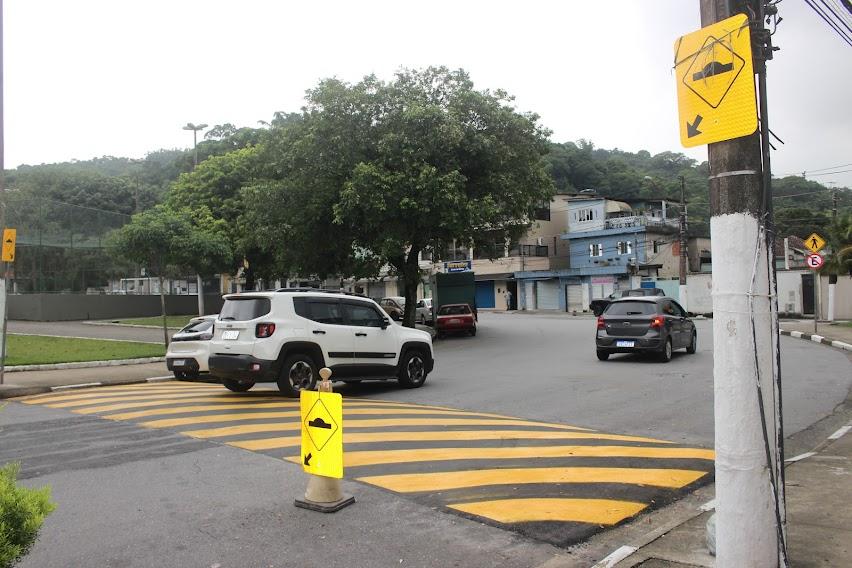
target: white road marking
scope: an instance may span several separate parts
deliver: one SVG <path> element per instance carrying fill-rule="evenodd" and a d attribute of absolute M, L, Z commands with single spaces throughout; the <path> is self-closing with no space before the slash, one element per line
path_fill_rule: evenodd
<path fill-rule="evenodd" d="M 626 558 L 638 550 L 636 547 L 628 546 L 624 545 L 617 549 L 593 566 L 592 568 L 611 568 L 617 564 L 617 563 Z"/>
<path fill-rule="evenodd" d="M 814 455 L 816 455 L 816 452 L 808 452 L 801 454 L 791 458 L 785 460 L 785 463 L 793 463 L 805 459 Z"/>
<path fill-rule="evenodd" d="M 710 511 L 715 509 L 715 499 L 713 499 L 701 505 L 699 508 L 702 511 Z"/>
<path fill-rule="evenodd" d="M 828 437 L 829 440 L 837 440 L 848 432 L 852 429 L 852 425 L 848 425 L 843 427 L 842 427 L 829 436 Z"/>
<path fill-rule="evenodd" d="M 90 383 L 85 383 L 59 386 L 51 387 L 51 391 L 59 391 L 75 389 L 102 386 L 102 382 L 92 382 Z"/>

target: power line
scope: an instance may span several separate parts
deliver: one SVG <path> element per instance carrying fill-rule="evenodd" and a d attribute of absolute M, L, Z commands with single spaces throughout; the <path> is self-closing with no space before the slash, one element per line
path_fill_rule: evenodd
<path fill-rule="evenodd" d="M 806 3 L 842 38 L 848 45 L 852 46 L 852 38 L 836 23 L 812 0 L 805 0 Z M 836 17 L 840 17 L 832 10 L 828 8 L 828 12 Z"/>
<path fill-rule="evenodd" d="M 804 173 L 819 172 L 827 170 L 831 170 L 843 167 L 852 166 L 852 163 L 846 163 L 844 164 L 836 165 L 834 166 L 814 169 L 810 170 L 806 170 Z M 794 173 L 792 174 L 786 174 L 789 175 L 798 175 Z"/>
<path fill-rule="evenodd" d="M 837 174 L 843 173 L 852 172 L 852 169 L 845 169 L 847 170 L 842 170 L 830 172 L 826 172 L 813 174 L 807 174 L 813 177 L 814 176 L 832 175 Z"/>

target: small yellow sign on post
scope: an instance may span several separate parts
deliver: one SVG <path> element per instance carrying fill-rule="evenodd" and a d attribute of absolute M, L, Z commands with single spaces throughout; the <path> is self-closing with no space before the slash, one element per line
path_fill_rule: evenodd
<path fill-rule="evenodd" d="M 680 135 L 683 146 L 689 147 L 736 138 L 752 134 L 757 128 L 757 115 L 749 21 L 745 14 L 739 14 L 679 38 L 675 43 L 675 70 L 679 111 Z"/>
<path fill-rule="evenodd" d="M 805 247 L 813 253 L 817 253 L 822 250 L 826 246 L 826 242 L 818 233 L 813 233 L 804 240 Z"/>
<path fill-rule="evenodd" d="M 16 235 L 16 229 L 5 228 L 3 232 L 2 255 L 2 262 L 14 262 L 15 257 Z"/>
<path fill-rule="evenodd" d="M 342 407 L 342 395 L 335 393 L 303 390 L 300 394 L 302 445 L 302 461 L 304 469 L 307 473 L 335 478 L 343 478 Z"/>

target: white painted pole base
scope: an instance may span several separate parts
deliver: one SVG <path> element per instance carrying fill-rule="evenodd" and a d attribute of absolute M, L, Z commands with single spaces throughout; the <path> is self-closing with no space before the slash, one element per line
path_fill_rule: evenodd
<path fill-rule="evenodd" d="M 685 311 L 689 312 L 688 301 L 688 289 L 687 285 L 683 284 L 679 286 L 679 303 Z"/>
<path fill-rule="evenodd" d="M 829 284 L 828 289 L 828 321 L 833 322 L 835 318 L 834 319 L 835 307 L 835 294 L 836 284 Z"/>
<path fill-rule="evenodd" d="M 716 470 L 716 565 L 722 567 L 753 568 L 774 568 L 778 566 L 778 545 L 774 505 L 758 401 L 756 364 L 760 369 L 768 438 L 774 455 L 775 415 L 772 366 L 773 360 L 771 319 L 769 314 L 768 271 L 765 242 L 759 232 L 757 219 L 752 215 L 737 213 L 711 217 L 713 272 L 714 399 Z M 753 287 L 754 314 L 750 313 L 749 290 Z M 752 316 L 756 327 L 756 346 L 752 337 Z M 755 253 L 758 259 L 754 284 Z"/>
<path fill-rule="evenodd" d="M 294 503 L 296 507 L 327 513 L 335 512 L 355 502 L 354 496 L 346 495 L 343 494 L 341 480 L 339 479 L 315 475 L 310 475 L 304 499 L 296 499 Z"/>
<path fill-rule="evenodd" d="M 197 281 L 198 301 L 198 310 L 199 316 L 203 316 L 205 311 L 203 291 L 203 283 L 200 274 L 197 274 L 196 277 Z"/>

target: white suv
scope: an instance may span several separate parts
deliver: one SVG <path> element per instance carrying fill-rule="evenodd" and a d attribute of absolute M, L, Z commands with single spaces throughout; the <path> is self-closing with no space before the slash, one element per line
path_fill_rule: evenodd
<path fill-rule="evenodd" d="M 375 301 L 363 296 L 312 289 L 282 289 L 274 292 L 250 292 L 226 295 L 224 305 L 215 324 L 214 336 L 210 343 L 209 369 L 211 375 L 221 380 L 225 387 L 236 392 L 245 392 L 258 382 L 275 382 L 284 394 L 296 397 L 301 390 L 314 388 L 320 367 L 328 367 L 333 371 L 332 380 L 349 382 L 396 379 L 406 388 L 421 387 L 434 364 L 430 333 L 393 324 Z"/>

